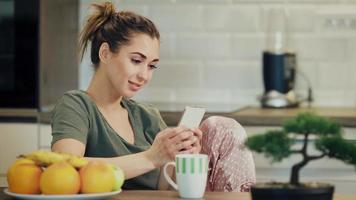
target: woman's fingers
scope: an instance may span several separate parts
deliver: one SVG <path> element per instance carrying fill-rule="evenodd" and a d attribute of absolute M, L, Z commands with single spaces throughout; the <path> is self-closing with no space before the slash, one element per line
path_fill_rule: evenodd
<path fill-rule="evenodd" d="M 198 138 L 194 136 L 190 136 L 189 138 L 185 140 L 178 143 L 176 143 L 176 149 L 179 151 L 183 150 L 190 149 L 193 145 L 198 139 Z"/>
<path fill-rule="evenodd" d="M 166 158 L 172 160 L 174 160 L 176 154 L 183 152 L 188 153 L 199 153 L 200 146 L 200 142 L 202 135 L 201 131 L 198 129 L 189 129 L 183 126 L 172 128 L 168 128 L 160 132 L 156 137 L 157 141 L 157 147 L 162 146 L 156 150 L 161 151 L 162 159 Z"/>
<path fill-rule="evenodd" d="M 188 139 L 193 136 L 193 133 L 190 131 L 184 131 L 180 133 L 175 136 L 176 137 L 171 138 L 172 145 L 173 144 L 177 144 L 182 142 L 186 140 L 190 140 Z"/>
<path fill-rule="evenodd" d="M 190 149 L 183 150 L 178 152 L 178 154 L 192 154 L 199 153 L 200 152 L 199 148 L 195 147 L 191 147 Z"/>
<path fill-rule="evenodd" d="M 190 130 L 194 133 L 195 137 L 196 136 L 200 139 L 198 140 L 202 140 L 202 136 L 203 134 L 201 130 L 197 128 L 194 128 Z"/>
<path fill-rule="evenodd" d="M 202 134 L 203 134 L 201 130 L 197 128 L 193 129 L 192 130 L 194 134 L 194 137 L 195 135 L 198 139 L 194 142 L 193 146 L 196 147 L 196 151 L 193 153 L 200 153 L 201 149 Z"/>
<path fill-rule="evenodd" d="M 174 137 L 187 130 L 188 129 L 182 126 L 178 126 L 180 127 L 168 128 L 167 128 L 163 131 L 162 132 L 161 136 L 166 139 L 169 139 Z"/>

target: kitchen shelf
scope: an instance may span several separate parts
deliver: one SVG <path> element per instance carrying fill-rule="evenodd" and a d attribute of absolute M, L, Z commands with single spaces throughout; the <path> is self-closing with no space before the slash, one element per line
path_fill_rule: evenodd
<path fill-rule="evenodd" d="M 223 116 L 232 118 L 236 120 L 241 124 L 245 126 L 278 126 L 282 125 L 284 121 L 293 117 L 298 113 L 307 111 L 314 112 L 319 115 L 333 120 L 339 123 L 345 127 L 356 127 L 356 108 L 350 107 L 346 107 L 342 108 L 338 107 L 323 107 L 301 108 L 296 108 L 274 109 L 268 108 L 250 107 L 247 107 L 231 112 L 209 112 L 205 114 L 204 118 L 215 115 Z M 181 115 L 181 112 L 162 111 L 161 113 L 162 117 L 166 123 L 170 126 L 175 126 L 177 125 Z"/>

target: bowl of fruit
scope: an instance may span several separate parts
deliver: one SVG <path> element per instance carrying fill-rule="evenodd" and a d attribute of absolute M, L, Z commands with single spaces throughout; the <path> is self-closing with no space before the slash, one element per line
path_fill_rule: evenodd
<path fill-rule="evenodd" d="M 7 195 L 21 199 L 54 199 L 58 200 L 65 199 L 77 200 L 104 199 L 116 195 L 121 192 L 121 188 L 124 182 L 124 172 L 118 167 L 101 160 L 99 161 L 88 161 L 83 157 L 67 154 L 40 150 L 24 155 L 20 155 L 9 168 L 7 172 L 7 177 L 8 187 L 4 191 Z"/>

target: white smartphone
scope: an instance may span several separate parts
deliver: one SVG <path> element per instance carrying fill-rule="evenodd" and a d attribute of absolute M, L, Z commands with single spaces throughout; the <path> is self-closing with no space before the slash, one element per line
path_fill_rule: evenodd
<path fill-rule="evenodd" d="M 182 125 L 188 128 L 198 128 L 202 120 L 205 113 L 205 108 L 199 107 L 194 107 L 186 106 L 181 118 L 179 122 L 178 126 Z"/>

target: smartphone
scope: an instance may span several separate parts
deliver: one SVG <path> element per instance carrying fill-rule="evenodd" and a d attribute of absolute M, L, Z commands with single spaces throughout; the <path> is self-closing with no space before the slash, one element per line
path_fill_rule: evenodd
<path fill-rule="evenodd" d="M 188 128 L 198 128 L 202 120 L 205 113 L 205 108 L 199 107 L 194 107 L 186 106 L 183 113 L 178 125 L 179 126 L 183 125 L 184 126 Z"/>

